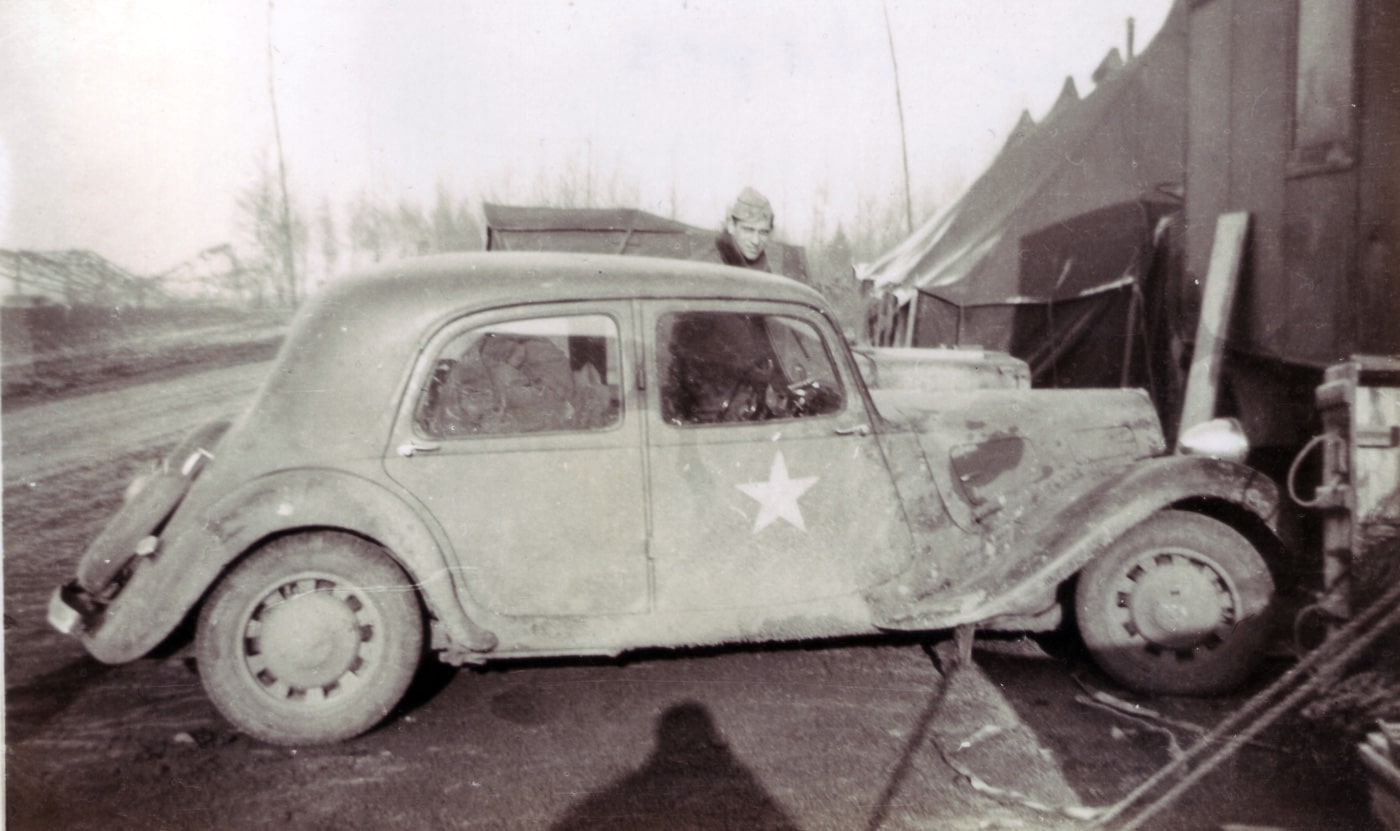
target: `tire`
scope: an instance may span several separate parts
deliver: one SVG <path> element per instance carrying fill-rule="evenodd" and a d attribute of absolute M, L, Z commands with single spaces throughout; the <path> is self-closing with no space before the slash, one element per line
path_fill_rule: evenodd
<path fill-rule="evenodd" d="M 1149 693 L 1181 695 L 1221 694 L 1238 686 L 1251 675 L 1265 655 L 1275 588 L 1265 560 L 1245 538 L 1224 523 L 1196 514 L 1170 510 L 1158 513 L 1127 532 L 1081 572 L 1075 593 L 1076 621 L 1085 644 L 1098 666 L 1127 688 Z"/>
<path fill-rule="evenodd" d="M 423 619 L 416 593 L 402 570 L 380 548 L 349 533 L 319 532 L 279 538 L 251 555 L 222 580 L 200 613 L 196 641 L 196 658 L 203 685 L 214 704 L 232 724 L 253 737 L 275 745 L 326 744 L 354 737 L 378 724 L 401 699 L 417 669 L 423 651 Z"/>

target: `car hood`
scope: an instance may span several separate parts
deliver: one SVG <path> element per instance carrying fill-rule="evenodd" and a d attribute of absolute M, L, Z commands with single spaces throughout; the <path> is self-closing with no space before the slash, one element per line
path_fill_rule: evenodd
<path fill-rule="evenodd" d="M 895 389 L 873 389 L 871 393 L 880 415 L 895 428 L 923 432 L 947 432 L 980 435 L 992 432 L 1007 432 L 1041 436 L 1121 425 L 1155 435 L 1161 445 L 1161 430 L 1156 414 L 1145 391 L 1133 389 L 997 389 L 938 391 Z"/>
<path fill-rule="evenodd" d="M 1096 479 L 1125 464 L 1164 453 L 1165 444 L 1157 416 L 1146 394 L 1138 390 L 988 390 L 953 392 L 874 390 L 872 396 L 889 432 L 912 435 L 941 491 L 956 497 L 949 507 L 965 527 L 1025 499 L 1030 491 L 1074 480 Z"/>

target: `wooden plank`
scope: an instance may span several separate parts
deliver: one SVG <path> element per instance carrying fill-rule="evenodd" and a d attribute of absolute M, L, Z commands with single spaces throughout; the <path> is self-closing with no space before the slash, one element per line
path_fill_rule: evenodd
<path fill-rule="evenodd" d="M 1205 284 L 1180 424 L 1179 433 L 1214 417 L 1225 344 L 1238 281 L 1249 223 L 1249 213 L 1233 212 L 1219 215 Z"/>

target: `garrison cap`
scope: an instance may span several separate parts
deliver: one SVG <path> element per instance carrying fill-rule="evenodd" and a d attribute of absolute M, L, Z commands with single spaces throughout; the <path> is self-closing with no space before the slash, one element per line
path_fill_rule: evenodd
<path fill-rule="evenodd" d="M 730 217 L 736 221 L 757 223 L 761 222 L 774 223 L 774 212 L 768 199 L 760 193 L 751 187 L 745 187 L 740 193 L 730 209 Z"/>

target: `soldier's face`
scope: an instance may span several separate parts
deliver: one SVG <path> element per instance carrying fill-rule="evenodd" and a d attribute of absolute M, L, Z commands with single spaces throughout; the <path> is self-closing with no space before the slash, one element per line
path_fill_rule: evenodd
<path fill-rule="evenodd" d="M 726 228 L 743 257 L 750 262 L 757 260 L 763 253 L 772 231 L 771 222 L 757 222 L 742 220 L 731 217 L 726 221 Z"/>

